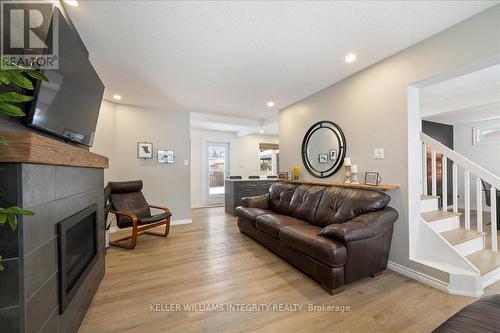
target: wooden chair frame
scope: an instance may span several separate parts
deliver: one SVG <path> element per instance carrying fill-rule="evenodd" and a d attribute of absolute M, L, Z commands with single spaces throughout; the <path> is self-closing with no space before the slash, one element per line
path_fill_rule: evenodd
<path fill-rule="evenodd" d="M 113 210 L 110 210 L 110 213 L 115 214 L 116 218 L 120 216 L 128 217 L 132 222 L 132 235 L 120 238 L 113 241 L 110 241 L 110 245 L 112 245 L 128 249 L 133 249 L 137 246 L 138 235 L 146 234 L 163 237 L 167 237 L 169 233 L 170 229 L 170 219 L 171 215 L 164 219 L 160 221 L 144 225 L 138 225 L 138 219 L 136 215 L 130 214 L 126 212 L 121 212 Z M 162 234 L 161 232 L 145 231 L 162 225 L 165 225 L 165 230 Z M 151 208 L 157 209 L 165 211 L 165 213 L 170 214 L 170 210 L 167 208 L 151 205 L 147 205 Z M 128 240 L 131 239 L 130 244 L 122 243 Z"/>

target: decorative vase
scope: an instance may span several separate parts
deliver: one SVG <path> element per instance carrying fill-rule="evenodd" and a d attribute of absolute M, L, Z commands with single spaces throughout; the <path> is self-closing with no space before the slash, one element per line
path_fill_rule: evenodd
<path fill-rule="evenodd" d="M 358 166 L 354 164 L 350 166 L 351 178 L 351 184 L 360 184 L 358 178 Z"/>
<path fill-rule="evenodd" d="M 345 176 L 345 182 L 346 184 L 350 184 L 352 182 L 351 177 L 352 176 L 351 169 L 351 159 L 349 158 L 344 158 Z"/>
<path fill-rule="evenodd" d="M 294 166 L 292 166 L 292 172 L 291 170 L 292 176 L 292 180 L 297 181 L 295 180 L 299 180 L 300 176 L 300 167 L 296 165 Z"/>

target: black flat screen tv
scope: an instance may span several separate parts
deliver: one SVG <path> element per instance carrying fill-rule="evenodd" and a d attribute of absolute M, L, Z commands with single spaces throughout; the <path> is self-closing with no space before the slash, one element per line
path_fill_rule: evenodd
<path fill-rule="evenodd" d="M 38 81 L 34 90 L 34 96 L 28 116 L 27 125 L 33 127 L 74 142 L 88 146 L 92 146 L 100 108 L 104 90 L 104 86 L 89 60 L 87 50 L 81 41 L 75 34 L 59 10 L 55 8 L 53 18 L 57 15 L 58 32 L 59 50 L 58 60 L 59 64 L 58 69 L 41 71 L 48 78 L 48 82 Z"/>

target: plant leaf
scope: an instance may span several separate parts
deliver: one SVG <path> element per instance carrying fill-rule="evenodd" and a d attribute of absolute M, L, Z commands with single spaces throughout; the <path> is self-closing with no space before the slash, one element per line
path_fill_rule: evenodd
<path fill-rule="evenodd" d="M 40 80 L 48 82 L 48 78 L 45 75 L 38 71 L 29 69 L 24 70 L 24 72 L 32 78 L 38 80 Z"/>
<path fill-rule="evenodd" d="M 0 145 L 7 145 L 7 140 L 4 138 L 0 137 Z"/>
<path fill-rule="evenodd" d="M 8 224 L 10 225 L 12 231 L 14 231 L 16 229 L 17 225 L 17 218 L 15 214 L 8 214 L 7 217 Z"/>
<path fill-rule="evenodd" d="M 32 96 L 25 95 L 15 92 L 8 92 L 0 94 L 0 101 L 3 102 L 19 102 L 17 103 L 28 102 L 34 99 Z"/>
<path fill-rule="evenodd" d="M 5 72 L 7 76 L 13 84 L 20 87 L 25 89 L 32 90 L 34 89 L 32 82 L 23 75 L 22 74 L 22 70 L 7 70 L 9 71 L 5 71 Z"/>
<path fill-rule="evenodd" d="M 5 214 L 1 214 L 0 212 L 0 225 L 1 225 L 5 224 L 7 220 L 7 215 Z"/>
<path fill-rule="evenodd" d="M 1 261 L 2 261 L 2 257 L 0 255 L 0 272 L 4 271 L 4 268 Z"/>
<path fill-rule="evenodd" d="M 31 211 L 14 206 L 13 207 L 5 208 L 0 209 L 0 214 L 8 214 L 27 215 L 33 215 L 35 214 Z"/>
<path fill-rule="evenodd" d="M 17 106 L 3 102 L 0 102 L 0 112 L 4 113 L 11 116 L 17 117 L 21 117 L 25 115 L 24 111 L 20 108 Z"/>
<path fill-rule="evenodd" d="M 7 85 L 11 83 L 11 82 L 9 78 L 5 71 L 0 71 L 0 82 L 2 82 L 2 83 Z"/>

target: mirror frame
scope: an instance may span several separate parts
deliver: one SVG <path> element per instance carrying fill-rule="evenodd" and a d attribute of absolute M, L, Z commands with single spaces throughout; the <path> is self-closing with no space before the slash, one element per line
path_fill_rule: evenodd
<path fill-rule="evenodd" d="M 309 173 L 313 176 L 319 178 L 326 178 L 331 176 L 337 172 L 342 166 L 346 153 L 346 141 L 345 136 L 343 132 L 339 126 L 335 123 L 331 121 L 320 121 L 311 126 L 305 135 L 302 143 L 301 154 L 303 163 Z M 314 133 L 320 129 L 324 128 L 330 129 L 337 138 L 339 145 L 339 151 L 338 158 L 335 164 L 326 171 L 320 171 L 314 168 L 309 159 L 307 155 L 308 149 L 307 149 L 309 141 Z"/>

